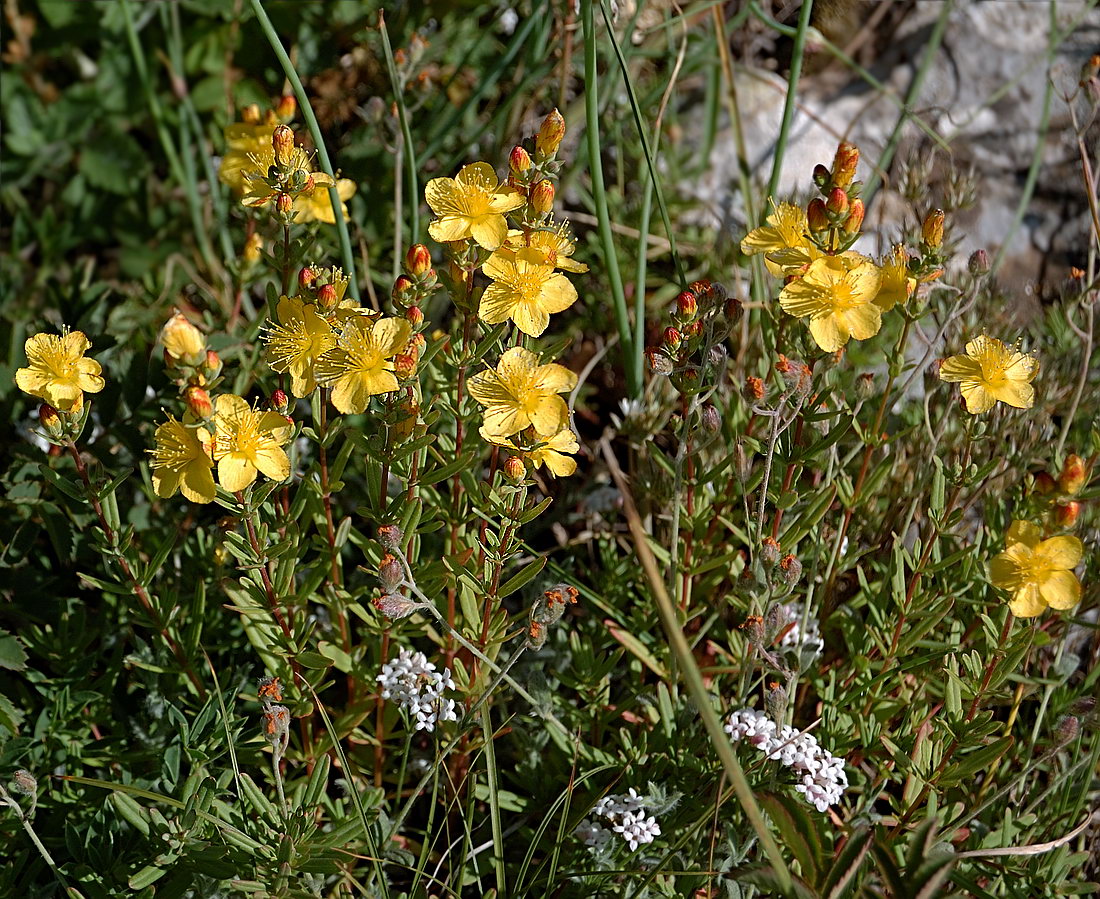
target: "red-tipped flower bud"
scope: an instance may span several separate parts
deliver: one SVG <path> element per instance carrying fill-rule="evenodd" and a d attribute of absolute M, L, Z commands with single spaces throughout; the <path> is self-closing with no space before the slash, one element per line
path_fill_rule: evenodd
<path fill-rule="evenodd" d="M 1059 526 L 1063 528 L 1070 528 L 1074 526 L 1080 514 L 1081 504 L 1077 501 L 1068 501 L 1070 502 L 1056 504 L 1054 508 L 1054 519 Z"/>
<path fill-rule="evenodd" d="M 394 370 L 394 374 L 400 379 L 404 380 L 414 375 L 417 367 L 417 361 L 415 357 L 406 353 L 400 353 L 393 358 Z"/>
<path fill-rule="evenodd" d="M 418 243 L 409 247 L 405 257 L 405 264 L 406 270 L 410 275 L 417 276 L 422 275 L 428 271 L 432 265 L 432 261 L 430 252 L 426 246 Z"/>
<path fill-rule="evenodd" d="M 1067 495 L 1076 495 L 1085 485 L 1088 479 L 1088 472 L 1085 460 L 1075 454 L 1071 454 L 1066 459 L 1062 468 L 1058 481 L 1059 488 Z"/>
<path fill-rule="evenodd" d="M 665 346 L 671 350 L 675 350 L 679 348 L 683 341 L 683 336 L 679 330 L 671 326 L 666 328 L 663 333 L 663 341 Z"/>
<path fill-rule="evenodd" d="M 294 132 L 288 125 L 278 125 L 274 131 L 271 139 L 276 165 L 285 166 L 289 165 L 294 155 L 295 145 Z"/>
<path fill-rule="evenodd" d="M 838 218 L 845 215 L 848 211 L 849 207 L 849 199 L 847 193 L 842 189 L 838 187 L 833 189 L 829 194 L 825 205 L 828 212 Z"/>
<path fill-rule="evenodd" d="M 260 108 L 255 102 L 244 107 L 241 111 L 242 121 L 246 124 L 255 125 L 260 123 L 262 116 Z"/>
<path fill-rule="evenodd" d="M 275 113 L 280 120 L 287 121 L 293 118 L 297 110 L 297 102 L 295 96 L 287 94 L 281 97 L 275 109 Z"/>
<path fill-rule="evenodd" d="M 401 275 L 395 281 L 391 293 L 391 297 L 396 301 L 401 301 L 406 294 L 410 296 L 415 293 L 416 287 L 415 283 L 407 276 Z"/>
<path fill-rule="evenodd" d="M 1049 495 L 1055 492 L 1058 488 L 1057 482 L 1050 473 L 1044 470 L 1039 472 L 1034 475 L 1034 492 L 1041 495 Z"/>
<path fill-rule="evenodd" d="M 546 215 L 552 210 L 555 193 L 553 183 L 547 179 L 543 179 L 532 188 L 529 199 L 532 207 L 539 215 Z"/>
<path fill-rule="evenodd" d="M 276 208 L 279 214 L 286 216 L 292 212 L 293 208 L 293 201 L 291 196 L 286 193 L 279 193 L 276 202 Z"/>
<path fill-rule="evenodd" d="M 856 146 L 848 142 L 840 142 L 833 162 L 832 175 L 832 183 L 834 187 L 846 188 L 851 184 L 854 178 L 859 159 L 859 151 Z"/>
<path fill-rule="evenodd" d="M 844 223 L 843 228 L 846 233 L 850 235 L 858 233 L 862 225 L 865 214 L 865 209 L 863 201 L 857 198 L 851 201 L 847 218 Z"/>
<path fill-rule="evenodd" d="M 39 421 L 41 425 L 51 432 L 59 430 L 61 425 L 60 418 L 57 409 L 46 403 L 42 403 L 39 408 Z"/>
<path fill-rule="evenodd" d="M 505 476 L 512 482 L 517 483 L 525 478 L 526 474 L 526 467 L 521 457 L 516 455 L 508 457 L 505 461 L 503 469 Z"/>
<path fill-rule="evenodd" d="M 280 388 L 275 390 L 270 397 L 269 402 L 271 409 L 285 416 L 288 412 L 290 407 L 289 399 L 285 391 Z"/>
<path fill-rule="evenodd" d="M 420 326 L 424 320 L 424 315 L 419 306 L 411 306 L 405 310 L 405 318 L 415 328 Z"/>
<path fill-rule="evenodd" d="M 565 120 L 556 108 L 542 121 L 536 140 L 536 152 L 539 158 L 547 158 L 553 156 L 557 151 L 565 134 L 566 126 Z"/>
<path fill-rule="evenodd" d="M 927 215 L 922 225 L 922 237 L 925 244 L 933 250 L 941 246 L 944 235 L 944 224 L 945 216 L 943 210 L 935 209 Z"/>
<path fill-rule="evenodd" d="M 210 397 L 206 390 L 197 386 L 189 386 L 184 393 L 184 399 L 189 411 L 199 419 L 207 419 L 213 415 L 213 407 Z"/>
<path fill-rule="evenodd" d="M 317 292 L 317 298 L 318 304 L 325 308 L 330 308 L 336 304 L 338 300 L 338 292 L 336 287 L 332 282 L 321 286 Z"/>
<path fill-rule="evenodd" d="M 308 288 L 316 281 L 318 274 L 316 270 L 311 266 L 305 266 L 299 271 L 298 280 L 300 287 L 304 288 Z"/>
<path fill-rule="evenodd" d="M 515 146 L 512 150 L 509 156 L 509 165 L 512 172 L 519 174 L 525 173 L 531 168 L 532 162 L 529 153 L 521 146 Z"/>
<path fill-rule="evenodd" d="M 676 306 L 677 312 L 682 318 L 687 319 L 693 318 L 697 314 L 698 308 L 698 304 L 696 294 L 690 290 L 684 290 L 676 297 Z"/>
<path fill-rule="evenodd" d="M 817 233 L 822 232 L 828 229 L 830 225 L 825 203 L 821 198 L 815 198 L 808 204 L 807 211 L 807 217 L 809 230 L 813 233 Z"/>

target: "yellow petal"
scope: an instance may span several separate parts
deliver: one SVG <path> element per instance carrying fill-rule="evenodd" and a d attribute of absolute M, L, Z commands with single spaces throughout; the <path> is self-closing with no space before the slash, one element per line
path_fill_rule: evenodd
<path fill-rule="evenodd" d="M 43 398 L 54 407 L 62 411 L 70 411 L 82 396 L 82 391 L 76 384 L 69 381 L 63 381 L 49 380 L 46 385 L 43 392 Z"/>
<path fill-rule="evenodd" d="M 1009 380 L 993 389 L 992 392 L 996 399 L 1013 407 L 1026 409 L 1032 407 L 1034 403 L 1034 388 L 1031 384 L 1018 381 Z"/>
<path fill-rule="evenodd" d="M 1010 547 L 1014 544 L 1021 544 L 1032 549 L 1040 543 L 1041 532 L 1038 526 L 1028 521 L 1020 520 L 1014 520 L 1006 534 L 1006 546 Z"/>
<path fill-rule="evenodd" d="M 1062 570 L 1051 572 L 1041 579 L 1038 586 L 1041 598 L 1052 608 L 1059 610 L 1069 609 L 1077 605 L 1081 598 L 1081 585 L 1077 578 L 1072 571 Z"/>
<path fill-rule="evenodd" d="M 491 279 L 496 280 L 514 281 L 517 277 L 516 252 L 504 248 L 500 248 L 492 254 L 482 267 L 483 272 Z"/>
<path fill-rule="evenodd" d="M 819 347 L 826 352 L 835 352 L 847 343 L 849 336 L 847 329 L 843 327 L 836 315 L 828 315 L 814 318 L 810 321 L 809 328 L 812 337 Z"/>
<path fill-rule="evenodd" d="M 576 387 L 578 379 L 576 374 L 563 366 L 555 363 L 538 366 L 532 373 L 533 382 L 539 391 L 561 393 L 571 391 Z"/>
<path fill-rule="evenodd" d="M 546 466 L 547 469 L 557 477 L 565 477 L 573 475 L 577 469 L 577 463 L 572 457 L 553 451 L 548 451 L 540 455 L 539 461 Z"/>
<path fill-rule="evenodd" d="M 470 236 L 482 247 L 489 250 L 497 250 L 504 242 L 507 235 L 507 227 L 504 217 L 498 214 L 489 214 L 480 216 L 471 220 L 470 229 Z"/>
<path fill-rule="evenodd" d="M 166 467 L 154 469 L 152 476 L 152 481 L 155 492 L 159 497 L 167 499 L 174 495 L 179 487 L 182 473 Z"/>
<path fill-rule="evenodd" d="M 494 167 L 486 162 L 480 161 L 465 165 L 454 179 L 460 186 L 476 186 L 485 187 L 490 190 L 495 189 L 498 184 L 498 180 Z"/>
<path fill-rule="evenodd" d="M 1036 547 L 1036 555 L 1048 567 L 1052 569 L 1073 569 L 1079 564 L 1083 556 L 1083 545 L 1081 540 L 1073 536 L 1058 536 L 1043 541 Z"/>
<path fill-rule="evenodd" d="M 458 189 L 454 179 L 444 177 L 432 179 L 426 184 L 424 192 L 426 203 L 436 215 L 444 217 L 462 212 L 462 208 L 456 201 L 458 194 Z M 433 238 L 437 239 L 434 234 Z"/>
<path fill-rule="evenodd" d="M 989 410 L 996 402 L 994 395 L 980 383 L 964 383 L 960 389 L 965 401 L 967 411 L 972 414 L 980 414 Z"/>
<path fill-rule="evenodd" d="M 430 223 L 428 229 L 430 236 L 435 240 L 442 243 L 464 240 L 470 236 L 470 219 L 463 216 L 451 215 L 445 215 Z"/>
<path fill-rule="evenodd" d="M 74 360 L 85 353 L 90 348 L 91 343 L 84 333 L 79 331 L 72 331 L 62 339 L 62 348 L 65 355 Z"/>
<path fill-rule="evenodd" d="M 877 334 L 881 327 L 881 309 L 872 303 L 867 303 L 864 305 L 846 310 L 841 314 L 844 326 L 856 340 L 868 339 Z"/>
<path fill-rule="evenodd" d="M 1037 617 L 1045 610 L 1046 605 L 1040 596 L 1038 587 L 1035 583 L 1030 583 L 1021 588 L 1014 596 L 1009 605 L 1012 612 L 1016 617 L 1023 618 Z"/>
<path fill-rule="evenodd" d="M 544 283 L 539 298 L 539 305 L 545 312 L 554 313 L 564 311 L 576 302 L 578 295 L 574 285 L 563 275 L 555 273 Z"/>
<path fill-rule="evenodd" d="M 184 497 L 192 502 L 207 503 L 214 501 L 216 492 L 212 469 L 204 460 L 197 460 L 185 466 L 181 473 L 180 490 Z M 157 480 L 154 476 L 154 486 Z M 158 495 L 162 495 L 158 489 Z"/>
<path fill-rule="evenodd" d="M 482 430 L 484 434 L 494 438 L 507 438 L 526 428 L 530 423 L 529 417 L 515 405 L 490 405 L 485 412 Z"/>
<path fill-rule="evenodd" d="M 21 368 L 16 371 L 16 383 L 21 391 L 40 398 L 44 397 L 44 391 L 50 379 L 43 371 L 31 368 Z"/>
<path fill-rule="evenodd" d="M 539 337 L 547 329 L 549 322 L 549 314 L 530 302 L 521 302 L 514 307 L 511 317 L 518 329 L 531 337 Z"/>
<path fill-rule="evenodd" d="M 227 490 L 235 493 L 243 490 L 255 481 L 257 474 L 257 470 L 250 460 L 241 453 L 228 453 L 218 462 L 218 478 L 222 486 Z"/>
<path fill-rule="evenodd" d="M 558 396 L 549 396 L 539 401 L 530 414 L 531 425 L 540 436 L 550 436 L 557 433 L 568 424 L 568 408 L 564 400 Z"/>
<path fill-rule="evenodd" d="M 252 461 L 256 468 L 267 477 L 274 481 L 282 481 L 288 479 L 290 472 L 289 460 L 286 454 L 280 447 L 269 446 L 254 451 Z"/>
<path fill-rule="evenodd" d="M 940 367 L 939 375 L 940 379 L 946 382 L 954 383 L 972 380 L 981 380 L 983 376 L 981 368 L 978 362 L 966 355 L 955 355 L 944 360 Z"/>
<path fill-rule="evenodd" d="M 399 352 L 408 341 L 411 334 L 411 325 L 407 320 L 390 317 L 381 319 L 374 324 L 371 334 L 372 339 L 385 359 Z"/>
<path fill-rule="evenodd" d="M 1001 553 L 991 559 L 988 565 L 989 578 L 992 584 L 998 588 L 1011 591 L 1017 589 L 1021 584 L 1020 568 L 1016 560 L 1009 553 Z"/>
<path fill-rule="evenodd" d="M 249 405 L 242 397 L 231 394 L 222 394 L 215 399 L 214 406 L 216 416 L 232 419 L 236 419 L 250 411 Z"/>
<path fill-rule="evenodd" d="M 488 324 L 498 324 L 511 318 L 515 305 L 515 292 L 502 283 L 494 281 L 488 285 L 482 295 L 479 305 L 478 315 L 481 320 Z"/>

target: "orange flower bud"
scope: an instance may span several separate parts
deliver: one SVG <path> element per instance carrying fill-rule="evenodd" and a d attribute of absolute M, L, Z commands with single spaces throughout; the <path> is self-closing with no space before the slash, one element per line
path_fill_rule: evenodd
<path fill-rule="evenodd" d="M 678 349 L 683 341 L 683 336 L 679 330 L 670 326 L 665 329 L 663 336 L 665 346 L 673 350 Z"/>
<path fill-rule="evenodd" d="M 768 566 L 773 566 L 779 562 L 780 558 L 780 544 L 773 538 L 769 536 L 763 538 L 760 553 L 760 558 L 763 563 Z"/>
<path fill-rule="evenodd" d="M 285 416 L 289 409 L 289 398 L 283 389 L 276 389 L 272 394 L 269 401 L 271 409 Z"/>
<path fill-rule="evenodd" d="M 1088 479 L 1088 471 L 1084 459 L 1074 453 L 1066 458 L 1058 480 L 1059 487 L 1066 495 L 1075 495 L 1084 487 Z"/>
<path fill-rule="evenodd" d="M 845 221 L 843 228 L 846 233 L 850 235 L 858 233 L 864 220 L 865 210 L 864 204 L 861 199 L 857 198 L 850 203 L 848 218 Z"/>
<path fill-rule="evenodd" d="M 393 360 L 395 375 L 400 379 L 406 379 L 411 377 L 415 374 L 417 365 L 417 360 L 411 355 L 404 353 L 396 355 Z"/>
<path fill-rule="evenodd" d="M 285 216 L 291 214 L 293 207 L 293 201 L 290 195 L 286 193 L 279 193 L 276 202 L 276 209 L 280 214 Z"/>
<path fill-rule="evenodd" d="M 407 276 L 401 275 L 395 281 L 391 293 L 392 300 L 400 301 L 403 295 L 408 294 L 415 293 L 416 287 L 415 283 Z"/>
<path fill-rule="evenodd" d="M 311 266 L 305 266 L 299 271 L 298 280 L 300 287 L 304 288 L 308 288 L 316 281 L 318 274 L 316 270 Z"/>
<path fill-rule="evenodd" d="M 504 464 L 503 470 L 506 477 L 513 482 L 518 482 L 524 479 L 526 475 L 526 467 L 522 459 L 519 456 L 513 455 L 507 458 Z"/>
<path fill-rule="evenodd" d="M 530 194 L 530 201 L 531 205 L 538 214 L 543 215 L 547 214 L 552 210 L 555 192 L 552 182 L 547 179 L 544 179 L 535 185 Z"/>
<path fill-rule="evenodd" d="M 857 147 L 849 142 L 840 142 L 833 161 L 832 174 L 832 183 L 834 187 L 846 188 L 851 184 L 854 178 L 860 155 Z"/>
<path fill-rule="evenodd" d="M 294 132 L 288 125 L 280 125 L 275 128 L 271 138 L 276 164 L 283 166 L 289 165 L 293 156 L 295 148 Z"/>
<path fill-rule="evenodd" d="M 689 290 L 684 290 L 676 297 L 676 305 L 678 314 L 684 318 L 692 318 L 696 315 L 698 308 L 696 294 Z"/>
<path fill-rule="evenodd" d="M 206 390 L 201 387 L 195 386 L 189 386 L 184 393 L 184 400 L 190 412 L 200 419 L 208 419 L 213 413 L 213 408 L 211 400 Z"/>
<path fill-rule="evenodd" d="M 520 146 L 515 146 L 512 150 L 509 157 L 509 166 L 513 173 L 521 174 L 529 170 L 532 164 L 530 156 L 526 150 Z"/>
<path fill-rule="evenodd" d="M 39 421 L 47 430 L 52 432 L 59 429 L 61 424 L 60 418 L 57 410 L 52 406 L 46 403 L 42 403 L 39 408 Z"/>
<path fill-rule="evenodd" d="M 419 306 L 411 306 L 405 310 L 405 319 L 415 328 L 420 327 L 424 320 L 424 315 Z"/>
<path fill-rule="evenodd" d="M 246 124 L 255 125 L 260 123 L 262 116 L 260 108 L 255 102 L 244 107 L 241 111 L 242 121 Z"/>
<path fill-rule="evenodd" d="M 703 322 L 700 320 L 696 320 L 684 326 L 683 333 L 686 338 L 695 338 L 701 336 L 703 331 Z"/>
<path fill-rule="evenodd" d="M 848 212 L 849 204 L 849 199 L 847 193 L 842 189 L 838 187 L 833 189 L 829 194 L 825 205 L 828 212 L 837 217 L 843 216 Z"/>
<path fill-rule="evenodd" d="M 1049 495 L 1053 493 L 1058 489 L 1057 483 L 1050 473 L 1044 470 L 1039 472 L 1034 475 L 1034 491 L 1041 495 Z"/>
<path fill-rule="evenodd" d="M 287 121 L 293 118 L 296 113 L 297 107 L 297 101 L 293 94 L 288 94 L 281 97 L 275 109 L 275 113 L 280 120 Z"/>
<path fill-rule="evenodd" d="M 390 594 L 403 584 L 405 577 L 404 568 L 400 561 L 391 553 L 386 552 L 379 563 L 379 578 L 385 591 Z"/>
<path fill-rule="evenodd" d="M 318 304 L 325 308 L 330 308 L 336 304 L 338 300 L 338 294 L 335 284 L 329 283 L 321 286 L 317 292 L 317 298 Z"/>
<path fill-rule="evenodd" d="M 807 211 L 807 217 L 809 230 L 814 233 L 821 232 L 827 230 L 830 224 L 828 218 L 825 203 L 821 198 L 815 198 L 808 204 Z"/>
<path fill-rule="evenodd" d="M 405 264 L 406 270 L 410 275 L 417 276 L 423 275 L 431 268 L 432 262 L 430 252 L 426 246 L 418 243 L 409 247 L 405 257 Z"/>
<path fill-rule="evenodd" d="M 943 210 L 937 209 L 929 213 L 922 225 L 922 239 L 929 248 L 936 249 L 941 246 L 944 234 L 944 222 L 945 216 Z"/>
<path fill-rule="evenodd" d="M 1069 528 L 1073 527 L 1079 517 L 1081 505 L 1078 501 L 1068 501 L 1070 502 L 1056 504 L 1054 508 L 1054 519 L 1058 526 L 1064 528 Z"/>
<path fill-rule="evenodd" d="M 758 401 L 763 399 L 765 395 L 765 386 L 764 382 L 761 378 L 754 376 L 747 376 L 745 382 L 744 394 L 749 401 Z"/>
<path fill-rule="evenodd" d="M 565 134 L 566 126 L 565 120 L 556 108 L 542 121 L 536 140 L 536 153 L 539 158 L 545 158 L 552 157 L 557 151 Z"/>

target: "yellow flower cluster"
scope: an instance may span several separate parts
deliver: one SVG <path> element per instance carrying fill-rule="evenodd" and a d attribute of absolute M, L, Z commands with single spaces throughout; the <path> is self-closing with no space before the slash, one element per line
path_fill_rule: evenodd
<path fill-rule="evenodd" d="M 81 331 L 71 331 L 61 335 L 37 334 L 26 340 L 25 345 L 28 367 L 18 369 L 15 378 L 17 386 L 26 393 L 44 400 L 57 411 L 77 414 L 83 408 L 83 393 L 99 393 L 105 385 L 100 364 L 84 355 L 92 344 Z"/>
<path fill-rule="evenodd" d="M 1006 550 L 990 560 L 989 573 L 992 584 L 1011 593 L 1010 608 L 1014 615 L 1024 618 L 1038 616 L 1048 607 L 1058 610 L 1070 609 L 1081 600 L 1081 585 L 1073 571 L 1083 557 L 1083 544 L 1079 538 L 1071 536 L 1057 536 L 1043 540 L 1038 525 L 1018 520 L 1013 522 L 1006 535 Z"/>
<path fill-rule="evenodd" d="M 293 136 L 287 148 L 287 122 L 293 117 L 294 109 L 292 98 L 283 98 L 278 109 L 261 117 L 258 107 L 250 106 L 244 110 L 244 121 L 227 126 L 224 133 L 227 147 L 219 168 L 219 179 L 238 195 L 245 206 L 253 207 L 266 205 L 284 194 L 287 198 L 285 212 L 297 223 L 321 222 L 334 225 L 336 219 L 328 188 L 335 187 L 342 204 L 354 196 L 357 186 L 349 179 L 335 179 L 323 173 L 312 171 L 311 160 L 304 150 L 293 146 Z M 271 178 L 272 168 L 285 173 L 283 178 Z M 342 213 L 346 220 L 348 214 L 346 207 L 342 205 Z"/>
<path fill-rule="evenodd" d="M 572 259 L 575 247 L 567 224 L 552 221 L 554 190 L 550 176 L 557 171 L 556 155 L 565 131 L 565 121 L 555 109 L 544 121 L 534 142 L 534 160 L 526 148 L 517 145 L 509 157 L 510 175 L 502 184 L 492 166 L 482 161 L 467 165 L 453 178 L 435 178 L 425 186 L 425 199 L 435 216 L 428 229 L 433 238 L 449 245 L 455 281 L 473 291 L 472 273 L 478 267 L 489 280 L 478 301 L 477 316 L 489 326 L 511 321 L 519 333 L 517 344 L 504 352 L 497 364 L 471 377 L 469 393 L 485 410 L 480 433 L 485 440 L 513 451 L 534 467 L 544 466 L 558 477 L 575 473 L 576 461 L 569 455 L 580 450 L 576 435 L 569 426 L 569 409 L 560 394 L 573 390 L 577 377 L 558 363 L 541 363 L 537 354 L 524 346 L 522 334 L 536 339 L 546 331 L 552 314 L 565 311 L 579 299 L 576 289 L 563 272 L 584 273 L 588 267 Z"/>

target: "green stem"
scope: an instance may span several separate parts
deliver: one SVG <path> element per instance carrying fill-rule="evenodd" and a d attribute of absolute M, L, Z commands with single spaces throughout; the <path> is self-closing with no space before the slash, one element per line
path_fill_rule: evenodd
<path fill-rule="evenodd" d="M 414 150 L 404 97 L 404 85 L 398 74 L 384 17 L 384 10 L 379 10 L 379 30 L 382 37 L 384 53 L 389 76 L 393 87 L 404 148 L 404 156 L 407 166 L 409 184 L 410 230 L 410 244 L 417 243 L 419 235 L 419 192 L 416 154 Z"/>
<path fill-rule="evenodd" d="M 281 41 L 263 7 L 261 0 L 249 0 L 259 24 L 291 84 L 318 153 L 318 161 L 323 172 L 335 180 L 335 174 L 316 118 L 303 85 Z M 342 213 L 342 203 L 335 185 L 328 189 L 339 239 L 343 267 L 349 278 L 349 290 L 356 301 L 361 299 L 348 229 Z"/>
<path fill-rule="evenodd" d="M 594 202 L 598 221 L 598 229 L 610 288 L 615 307 L 616 321 L 622 347 L 628 391 L 631 398 L 639 398 L 642 386 L 632 356 L 641 349 L 635 347 L 628 312 L 622 278 L 612 232 L 602 167 L 598 94 L 598 79 L 593 4 L 594 0 L 582 0 L 582 26 L 584 41 L 584 87 L 587 140 Z"/>
<path fill-rule="evenodd" d="M 773 163 L 767 193 L 767 197 L 775 197 L 780 179 L 783 159 L 785 155 L 796 106 L 797 88 L 803 61 L 806 36 L 810 26 L 810 19 L 813 7 L 813 0 L 803 0 L 793 45 L 786 97 L 781 124 L 773 156 Z"/>

